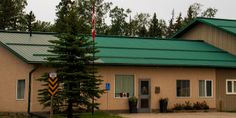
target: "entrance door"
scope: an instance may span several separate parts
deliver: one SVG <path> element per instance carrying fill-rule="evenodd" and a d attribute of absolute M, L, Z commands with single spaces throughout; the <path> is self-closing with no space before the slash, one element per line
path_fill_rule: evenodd
<path fill-rule="evenodd" d="M 140 80 L 139 83 L 139 112 L 150 112 L 150 81 L 148 80 Z"/>

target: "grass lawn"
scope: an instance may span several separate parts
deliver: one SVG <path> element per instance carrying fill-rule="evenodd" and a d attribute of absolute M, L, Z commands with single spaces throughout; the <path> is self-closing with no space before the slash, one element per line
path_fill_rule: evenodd
<path fill-rule="evenodd" d="M 83 113 L 81 114 L 81 118 L 122 118 L 122 117 L 108 113 L 104 112 L 95 112 L 94 116 L 93 114 L 93 117 L 91 113 Z M 54 115 L 54 117 L 52 118 L 65 118 L 65 116 L 61 115 Z"/>

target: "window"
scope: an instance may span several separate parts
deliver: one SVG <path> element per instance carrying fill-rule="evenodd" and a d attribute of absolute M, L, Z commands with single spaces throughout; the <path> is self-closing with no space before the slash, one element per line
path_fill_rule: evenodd
<path fill-rule="evenodd" d="M 134 94 L 134 76 L 132 75 L 116 75 L 115 78 L 115 97 L 126 97 L 133 96 Z"/>
<path fill-rule="evenodd" d="M 227 79 L 229 80 L 226 80 L 226 94 L 236 94 L 236 80 L 231 79 Z"/>
<path fill-rule="evenodd" d="M 23 100 L 24 99 L 25 87 L 25 80 L 18 80 L 17 83 L 17 98 L 15 99 L 19 100 Z"/>
<path fill-rule="evenodd" d="M 190 80 L 177 80 L 176 87 L 177 87 L 176 91 L 177 89 L 177 97 L 190 97 Z"/>
<path fill-rule="evenodd" d="M 212 92 L 213 90 L 212 87 L 213 89 L 212 84 L 212 80 L 199 80 L 199 96 L 202 97 L 212 97 Z"/>

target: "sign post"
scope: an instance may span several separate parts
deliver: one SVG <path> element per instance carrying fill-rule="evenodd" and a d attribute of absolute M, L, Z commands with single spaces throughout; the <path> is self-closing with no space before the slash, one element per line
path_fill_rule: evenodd
<path fill-rule="evenodd" d="M 53 98 L 57 92 L 58 90 L 58 85 L 59 87 L 58 82 L 57 73 L 49 73 L 48 84 L 49 89 L 48 87 L 49 96 L 51 96 L 51 105 L 50 114 L 50 118 L 52 118 L 53 114 Z"/>

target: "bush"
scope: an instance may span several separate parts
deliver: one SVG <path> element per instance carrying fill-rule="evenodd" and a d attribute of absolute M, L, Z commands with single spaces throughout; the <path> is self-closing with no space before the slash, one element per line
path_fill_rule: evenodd
<path fill-rule="evenodd" d="M 191 104 L 189 101 L 185 101 L 184 109 L 187 110 L 193 110 L 192 102 Z"/>
<path fill-rule="evenodd" d="M 206 102 L 207 101 L 193 103 L 193 105 L 191 102 L 187 101 L 185 101 L 185 104 L 178 104 L 178 103 L 174 105 L 173 111 L 174 110 L 194 110 L 192 109 L 199 110 L 208 110 L 209 108 L 209 107 Z"/>
<path fill-rule="evenodd" d="M 174 104 L 174 106 L 173 110 L 184 110 L 184 104 L 180 104 L 176 103 L 178 104 Z"/>
<path fill-rule="evenodd" d="M 129 98 L 129 102 L 133 102 L 133 103 L 137 102 L 138 99 L 134 96 Z"/>

